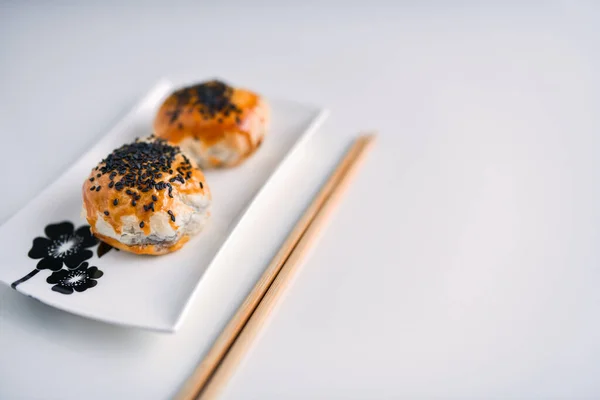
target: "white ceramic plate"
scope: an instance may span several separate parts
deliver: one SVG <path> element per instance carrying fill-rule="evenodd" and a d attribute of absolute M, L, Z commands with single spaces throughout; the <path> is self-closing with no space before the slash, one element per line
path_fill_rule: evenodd
<path fill-rule="evenodd" d="M 92 168 L 113 149 L 138 137 L 147 136 L 151 131 L 151 125 L 157 108 L 174 87 L 169 81 L 160 81 L 149 93 L 121 122 L 67 171 L 8 221 L 0 227 L 0 242 L 2 246 L 2 263 L 0 267 L 0 281 L 12 286 L 18 291 L 59 309 L 106 322 L 174 333 L 182 320 L 192 296 L 203 287 L 205 273 L 210 268 L 212 274 L 219 274 L 221 264 L 228 262 L 224 252 L 235 251 L 235 246 L 224 246 L 228 241 L 243 242 L 243 238 L 236 238 L 236 230 L 245 224 L 256 224 L 256 233 L 260 235 L 260 223 L 252 217 L 253 209 L 261 203 L 267 202 L 274 185 L 286 184 L 285 177 L 272 178 L 287 172 L 283 165 L 301 156 L 303 144 L 325 119 L 327 113 L 323 110 L 290 101 L 270 100 L 272 111 L 272 123 L 270 131 L 259 151 L 239 167 L 228 170 L 205 172 L 213 197 L 212 216 L 209 225 L 178 252 L 158 257 L 135 255 L 113 249 L 104 253 L 105 248 L 86 238 L 86 221 L 81 218 L 81 186 Z M 77 250 L 64 259 L 61 270 L 37 269 L 49 264 L 39 261 L 46 257 L 58 257 L 60 242 L 74 239 L 80 243 Z M 69 285 L 69 279 L 85 280 L 85 285 L 78 286 L 81 291 L 73 291 Z M 242 263 L 235 268 L 243 275 L 245 267 Z"/>

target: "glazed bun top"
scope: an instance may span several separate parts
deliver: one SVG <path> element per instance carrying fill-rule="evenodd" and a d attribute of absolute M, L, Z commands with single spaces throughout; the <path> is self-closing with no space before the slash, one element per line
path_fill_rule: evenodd
<path fill-rule="evenodd" d="M 208 146 L 222 140 L 224 135 L 233 132 L 245 135 L 254 148 L 257 144 L 252 131 L 254 127 L 253 119 L 262 101 L 258 95 L 250 91 L 232 87 L 223 82 L 217 80 L 213 80 L 177 90 L 166 99 L 158 111 L 154 124 L 155 134 L 173 143 L 177 144 L 188 137 L 204 142 Z"/>
<path fill-rule="evenodd" d="M 205 178 L 201 170 L 177 147 L 171 145 L 164 140 L 151 136 L 120 147 L 112 152 L 94 168 L 83 186 L 84 206 L 88 221 L 93 228 L 100 217 L 117 232 L 121 234 L 122 224 L 121 218 L 125 216 L 134 216 L 140 223 L 140 227 L 146 235 L 150 234 L 150 219 L 155 212 L 168 212 L 173 229 L 177 229 L 177 214 L 172 210 L 177 210 L 181 203 L 188 203 L 187 198 L 193 198 L 197 196 L 210 197 L 209 190 L 205 183 Z"/>

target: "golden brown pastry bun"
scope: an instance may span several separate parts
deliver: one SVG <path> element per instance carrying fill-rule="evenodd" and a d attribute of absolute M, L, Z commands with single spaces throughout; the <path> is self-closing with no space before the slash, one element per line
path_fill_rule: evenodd
<path fill-rule="evenodd" d="M 159 255 L 177 250 L 193 235 L 199 232 L 208 221 L 211 196 L 203 174 L 194 161 L 187 158 L 178 147 L 170 145 L 165 141 L 152 136 L 146 139 L 139 140 L 116 149 L 95 167 L 83 185 L 83 211 L 93 234 L 101 240 L 117 248 L 137 254 Z"/>
<path fill-rule="evenodd" d="M 216 167 L 230 167 L 239 164 L 259 147 L 267 130 L 269 122 L 269 109 L 267 103 L 257 94 L 243 89 L 233 88 L 220 81 L 211 81 L 177 90 L 166 99 L 160 108 L 154 122 L 154 134 L 179 146 L 197 161 L 199 165 L 205 168 Z"/>

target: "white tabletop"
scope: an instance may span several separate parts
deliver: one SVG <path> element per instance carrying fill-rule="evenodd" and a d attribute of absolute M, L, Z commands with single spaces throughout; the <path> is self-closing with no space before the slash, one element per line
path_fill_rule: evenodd
<path fill-rule="evenodd" d="M 0 6 L 0 122 L 3 178 L 0 214 L 1 223 L 105 132 L 160 76 L 219 76 L 272 95 L 325 105 L 333 111 L 330 120 L 312 143 L 316 167 L 310 173 L 324 172 L 359 129 L 379 128 L 381 139 L 322 238 L 223 395 L 227 399 L 338 398 L 596 398 L 600 396 L 600 290 L 600 166 L 599 105 L 600 37 L 598 8 L 557 2 L 544 8 L 500 5 L 450 7 L 437 2 L 419 6 L 380 0 L 362 4 L 305 2 L 300 6 L 246 2 L 239 6 L 155 4 L 126 6 L 101 2 L 75 7 L 6 3 Z M 190 344 L 199 333 L 215 337 L 218 331 L 203 332 L 203 321 L 188 321 L 175 336 L 119 328 L 69 315 L 0 286 L 0 398 L 49 399 L 164 399 L 172 396 L 200 355 Z"/>

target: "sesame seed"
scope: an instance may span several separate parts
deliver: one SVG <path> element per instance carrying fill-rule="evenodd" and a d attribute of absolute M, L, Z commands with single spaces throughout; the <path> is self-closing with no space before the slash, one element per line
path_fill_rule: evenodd
<path fill-rule="evenodd" d="M 95 178 L 93 177 L 92 177 L 88 180 L 91 182 L 93 182 Z"/>
<path fill-rule="evenodd" d="M 156 195 L 152 195 L 152 199 L 153 201 L 157 201 L 158 199 Z"/>
<path fill-rule="evenodd" d="M 98 173 L 96 176 L 97 178 L 101 177 L 101 173 Z"/>
<path fill-rule="evenodd" d="M 233 89 L 223 82 L 214 80 L 212 81 L 204 82 L 193 86 L 178 90 L 173 94 L 176 100 L 175 111 L 177 111 L 175 119 L 174 116 L 175 112 L 170 112 L 166 115 L 171 115 L 171 123 L 175 122 L 176 119 L 183 108 L 190 109 L 195 107 L 199 113 L 204 114 L 206 119 L 218 113 L 234 109 L 235 105 L 231 101 Z"/>
<path fill-rule="evenodd" d="M 137 204 L 135 200 L 134 199 L 131 203 L 132 206 L 136 206 L 136 204 Z"/>
<path fill-rule="evenodd" d="M 90 191 L 94 191 L 95 190 L 95 186 L 92 186 L 90 189 Z"/>
<path fill-rule="evenodd" d="M 159 190 L 166 188 L 164 182 L 158 181 L 163 172 L 171 170 L 171 166 L 181 152 L 180 147 L 172 146 L 162 139 L 154 138 L 153 139 L 134 142 L 120 147 L 107 156 L 96 169 L 100 168 L 101 174 L 109 174 L 109 188 L 115 187 L 119 191 L 127 188 L 126 193 L 136 199 L 134 193 L 130 188 L 136 188 L 142 192 L 147 192 L 155 188 Z M 121 179 L 112 183 L 113 179 L 119 174 L 123 175 Z"/>
<path fill-rule="evenodd" d="M 203 183 L 201 182 L 199 182 L 199 185 L 202 190 L 203 188 Z"/>
<path fill-rule="evenodd" d="M 105 210 L 104 213 L 107 217 L 109 215 L 109 211 Z"/>
<path fill-rule="evenodd" d="M 172 213 L 171 215 L 171 219 L 174 223 L 176 220 L 176 219 L 174 215 Z"/>
<path fill-rule="evenodd" d="M 100 192 L 101 186 L 97 186 L 96 189 L 97 193 L 99 190 Z"/>
<path fill-rule="evenodd" d="M 143 228 L 145 224 L 144 224 L 143 220 L 141 223 L 140 221 L 139 227 L 142 228 Z"/>
<path fill-rule="evenodd" d="M 116 206 L 118 205 L 118 199 L 114 199 L 113 201 L 113 205 Z"/>

